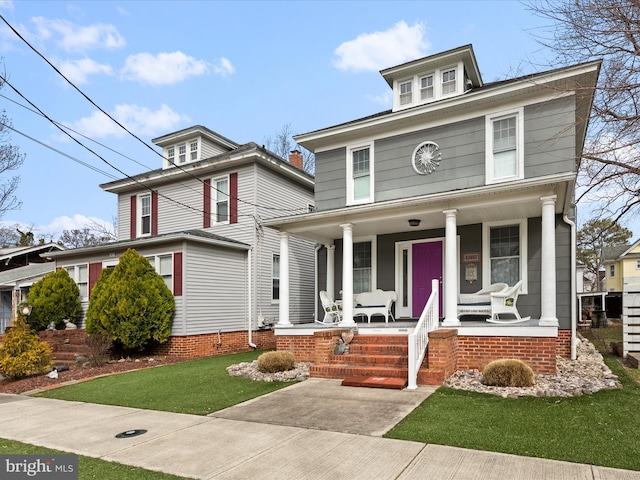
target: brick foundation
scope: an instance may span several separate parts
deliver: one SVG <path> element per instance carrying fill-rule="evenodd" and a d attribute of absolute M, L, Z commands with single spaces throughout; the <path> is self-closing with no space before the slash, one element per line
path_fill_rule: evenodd
<path fill-rule="evenodd" d="M 556 374 L 556 354 L 565 357 L 570 357 L 570 346 L 571 332 L 567 330 L 559 330 L 558 338 L 550 337 L 459 337 L 458 368 L 462 370 L 471 369 L 483 370 L 486 365 L 493 360 L 509 358 L 519 359 L 530 365 L 536 374 Z"/>
<path fill-rule="evenodd" d="M 248 343 L 248 331 L 235 331 L 218 333 L 184 336 L 173 336 L 165 343 L 154 348 L 151 353 L 155 355 L 165 355 L 187 359 L 213 356 L 252 351 Z M 272 330 L 252 331 L 252 341 L 260 350 L 276 348 L 275 336 Z"/>
<path fill-rule="evenodd" d="M 434 370 L 441 371 L 443 375 L 443 380 L 447 378 L 458 370 L 459 338 L 457 329 L 439 329 L 429 333 L 429 341 L 427 351 L 427 366 L 429 370 Z"/>
<path fill-rule="evenodd" d="M 313 336 L 280 336 L 276 337 L 276 349 L 286 351 L 293 353 L 297 362 L 311 362 L 319 365 L 328 363 L 329 357 L 333 352 L 342 331 L 349 331 L 349 329 L 333 329 L 314 332 Z"/>

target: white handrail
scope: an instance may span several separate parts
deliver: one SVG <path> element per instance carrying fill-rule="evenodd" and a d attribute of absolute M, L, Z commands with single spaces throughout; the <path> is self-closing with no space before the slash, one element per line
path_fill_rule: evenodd
<path fill-rule="evenodd" d="M 417 377 L 420 366 L 422 363 L 427 349 L 429 332 L 437 329 L 439 324 L 439 302 L 438 298 L 439 284 L 439 280 L 435 279 L 432 282 L 432 287 L 431 294 L 427 302 L 414 331 L 408 337 L 408 384 L 407 389 L 413 390 L 417 388 Z"/>

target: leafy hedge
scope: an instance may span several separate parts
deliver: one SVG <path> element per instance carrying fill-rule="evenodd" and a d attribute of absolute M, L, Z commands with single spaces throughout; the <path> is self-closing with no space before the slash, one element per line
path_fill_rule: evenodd
<path fill-rule="evenodd" d="M 81 312 L 80 292 L 78 286 L 65 269 L 60 269 L 46 275 L 32 286 L 27 296 L 27 301 L 33 308 L 28 320 L 29 324 L 36 330 L 44 330 L 51 322 L 55 322 L 56 328 L 61 329 L 65 327 L 63 320 L 68 319 L 71 323 L 76 323 Z"/>

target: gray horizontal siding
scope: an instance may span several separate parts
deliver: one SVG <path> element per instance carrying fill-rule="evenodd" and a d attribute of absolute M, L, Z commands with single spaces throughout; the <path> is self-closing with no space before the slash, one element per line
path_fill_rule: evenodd
<path fill-rule="evenodd" d="M 175 333 L 190 335 L 243 330 L 246 326 L 247 277 L 246 272 L 246 254 L 240 251 L 217 248 L 209 248 L 197 245 L 189 245 L 186 255 L 185 290 L 186 302 L 186 330 Z"/>

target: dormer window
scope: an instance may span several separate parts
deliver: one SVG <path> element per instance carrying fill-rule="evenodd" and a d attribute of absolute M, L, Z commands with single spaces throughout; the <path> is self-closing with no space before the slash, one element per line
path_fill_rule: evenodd
<path fill-rule="evenodd" d="M 169 168 L 176 165 L 180 165 L 200 160 L 201 155 L 200 152 L 200 145 L 201 143 L 199 138 L 195 138 L 184 142 L 164 147 L 165 156 L 166 160 L 164 164 L 164 168 Z"/>
<path fill-rule="evenodd" d="M 411 104 L 413 100 L 412 93 L 412 80 L 400 83 L 400 104 L 403 105 Z"/>
<path fill-rule="evenodd" d="M 421 100 L 428 100 L 434 98 L 434 76 L 433 74 L 427 75 L 420 78 L 420 96 Z"/>
<path fill-rule="evenodd" d="M 456 69 L 450 69 L 442 72 L 442 94 L 445 95 L 451 93 L 456 93 Z"/>

